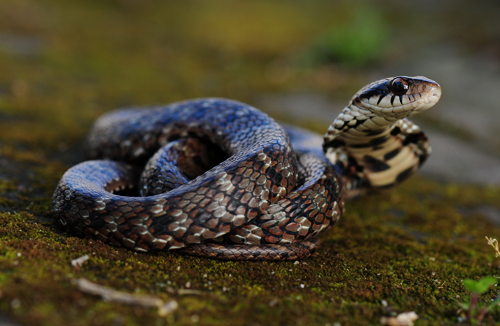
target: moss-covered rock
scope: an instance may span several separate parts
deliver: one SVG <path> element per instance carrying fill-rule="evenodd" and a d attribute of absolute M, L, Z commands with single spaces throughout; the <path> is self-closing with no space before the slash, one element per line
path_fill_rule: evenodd
<path fill-rule="evenodd" d="M 322 238 L 322 248 L 312 258 L 298 262 L 225 262 L 178 255 L 174 253 L 139 254 L 123 249 L 118 249 L 92 240 L 76 238 L 55 229 L 52 223 L 40 223 L 32 214 L 25 212 L 0 214 L 0 269 L 1 309 L 21 323 L 46 325 L 165 324 L 189 325 L 195 322 L 201 325 L 242 325 L 325 324 L 337 322 L 353 325 L 375 324 L 381 316 L 404 311 L 416 311 L 421 318 L 418 325 L 453 324 L 459 315 L 456 300 L 466 296 L 461 279 L 498 274 L 498 263 L 483 236 L 496 234 L 500 230 L 478 214 L 464 215 L 460 211 L 488 204 L 498 208 L 495 199 L 498 195 L 499 189 L 482 189 L 436 184 L 421 178 L 414 179 L 388 193 L 373 195 L 352 201 L 343 220 Z M 159 317 L 156 309 L 107 303 L 98 297 L 81 292 L 73 283 L 80 277 L 127 293 L 152 294 L 166 300 L 175 298 L 180 308 L 166 317 Z M 88 254 L 90 259 L 79 268 L 72 267 L 71 260 Z M 491 290 L 481 300 L 486 302 L 495 294 Z M 496 311 L 489 318 L 500 317 Z"/>

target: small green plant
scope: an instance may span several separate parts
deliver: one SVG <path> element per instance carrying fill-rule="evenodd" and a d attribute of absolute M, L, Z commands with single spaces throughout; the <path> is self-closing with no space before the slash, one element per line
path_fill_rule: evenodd
<path fill-rule="evenodd" d="M 481 324 L 482 320 L 489 311 L 499 305 L 500 301 L 500 296 L 497 297 L 491 304 L 484 308 L 478 307 L 477 303 L 480 295 L 485 293 L 491 285 L 498 283 L 497 278 L 490 276 L 481 278 L 478 282 L 468 279 L 463 280 L 464 286 L 467 291 L 471 293 L 470 299 L 469 303 L 468 301 L 459 304 L 466 312 L 466 318 L 469 323 L 473 325 Z M 486 237 L 488 244 L 495 249 L 495 253 L 496 257 L 500 257 L 499 242 L 495 239 Z"/>
<path fill-rule="evenodd" d="M 477 305 L 478 301 L 480 295 L 486 292 L 490 286 L 495 284 L 498 282 L 497 278 L 490 276 L 482 278 L 477 282 L 469 279 L 464 279 L 464 286 L 467 291 L 471 293 L 470 302 L 465 302 L 460 304 L 462 308 L 466 311 L 466 316 L 467 320 L 470 324 L 475 325 L 481 324 L 482 320 L 488 312 L 498 305 L 500 301 L 500 296 L 497 297 L 491 304 L 486 307 L 480 307 Z"/>
<path fill-rule="evenodd" d="M 384 46 L 390 38 L 390 30 L 384 18 L 383 13 L 378 7 L 367 6 L 354 11 L 351 17 L 345 23 L 325 32 L 310 44 L 304 51 L 300 53 L 297 62 L 300 66 L 309 68 L 328 63 L 340 63 L 348 66 L 359 67 L 375 61 L 382 58 L 387 47 Z"/>

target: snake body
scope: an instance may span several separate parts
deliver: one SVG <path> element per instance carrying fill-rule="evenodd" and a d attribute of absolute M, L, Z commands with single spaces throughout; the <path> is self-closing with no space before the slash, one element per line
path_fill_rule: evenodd
<path fill-rule="evenodd" d="M 334 224 L 342 215 L 346 198 L 371 189 L 384 188 L 398 183 L 416 171 L 430 153 L 427 137 L 420 129 L 405 118 L 432 107 L 439 99 L 441 92 L 438 83 L 423 77 L 407 77 L 402 76 L 382 80 L 368 85 L 359 91 L 329 128 L 323 140 L 316 134 L 294 127 L 283 127 L 261 111 L 237 101 L 213 98 L 185 101 L 162 107 L 128 109 L 111 112 L 98 119 L 89 135 L 87 153 L 92 160 L 75 165 L 63 175 L 53 197 L 53 210 L 55 219 L 59 225 L 75 234 L 139 251 L 175 249 L 182 253 L 222 259 L 251 260 L 291 260 L 309 257 L 317 248 L 319 234 Z M 129 196 L 120 191 L 130 188 L 138 189 L 135 195 Z"/>

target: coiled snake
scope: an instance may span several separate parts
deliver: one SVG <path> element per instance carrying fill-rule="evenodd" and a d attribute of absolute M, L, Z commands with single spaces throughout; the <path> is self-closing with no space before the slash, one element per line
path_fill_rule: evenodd
<path fill-rule="evenodd" d="M 321 148 L 321 136 L 295 127 L 282 127 L 267 115 L 252 107 L 232 100 L 212 98 L 191 100 L 162 107 L 119 110 L 105 115 L 96 122 L 88 138 L 87 155 L 93 159 L 74 166 L 63 175 L 53 196 L 53 213 L 58 224 L 75 234 L 139 251 L 176 249 L 183 253 L 223 259 L 256 260 L 291 260 L 309 257 L 318 247 L 318 235 L 341 218 L 346 198 L 373 189 L 389 187 L 400 182 L 416 171 L 430 153 L 427 137 L 417 126 L 406 119 L 433 106 L 440 99 L 441 89 L 437 83 L 424 77 L 409 77 L 401 76 L 381 80 L 367 85 L 356 94 L 328 129 Z M 138 188 L 141 196 L 122 192 L 130 188 Z"/>

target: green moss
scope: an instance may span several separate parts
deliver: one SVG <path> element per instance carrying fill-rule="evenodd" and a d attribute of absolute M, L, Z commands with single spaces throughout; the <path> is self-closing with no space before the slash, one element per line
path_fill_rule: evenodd
<path fill-rule="evenodd" d="M 459 213 L 456 202 L 466 206 L 490 202 L 494 205 L 494 199 L 499 190 L 436 184 L 422 178 L 414 178 L 393 191 L 369 196 L 352 201 L 343 220 L 323 237 L 322 249 L 310 259 L 300 262 L 224 262 L 177 255 L 173 253 L 138 254 L 122 249 L 118 249 L 93 241 L 56 233 L 52 225 L 41 225 L 31 214 L 0 214 L 1 249 L 0 254 L 2 309 L 21 323 L 95 325 L 115 322 L 137 324 L 146 322 L 160 325 L 168 321 L 159 317 L 154 309 L 122 306 L 103 302 L 98 298 L 79 292 L 71 281 L 80 276 L 121 291 L 159 295 L 164 299 L 175 298 L 181 307 L 168 318 L 179 325 L 190 324 L 196 319 L 200 325 L 263 324 L 326 323 L 336 321 L 362 325 L 376 323 L 379 317 L 392 311 L 415 311 L 421 316 L 420 325 L 454 324 L 457 316 L 455 298 L 466 296 L 461 280 L 497 274 L 498 268 L 492 250 L 485 244 L 484 235 L 494 236 L 500 229 L 479 216 L 466 217 Z M 70 266 L 70 260 L 89 253 L 91 259 L 78 270 Z M 179 294 L 186 288 L 200 292 L 190 295 Z M 499 318 L 498 312 L 493 312 L 489 318 Z M 15 299 L 21 300 L 20 306 L 12 305 Z M 491 290 L 482 300 L 493 295 Z M 382 305 L 382 299 L 388 303 L 387 308 Z M 54 315 L 54 311 L 65 312 Z"/>
<path fill-rule="evenodd" d="M 415 310 L 422 318 L 419 324 L 453 323 L 456 317 L 455 299 L 466 295 L 461 280 L 495 274 L 498 268 L 494 263 L 493 252 L 486 246 L 483 236 L 496 234 L 500 230 L 479 216 L 472 219 L 460 214 L 455 203 L 471 207 L 479 202 L 493 205 L 498 189 L 486 189 L 441 185 L 414 177 L 410 182 L 390 192 L 370 196 L 351 202 L 344 219 L 324 237 L 321 250 L 312 258 L 299 263 L 287 262 L 222 262 L 178 255 L 173 253 L 139 254 L 105 245 L 99 242 L 58 234 L 51 224 L 42 225 L 29 213 L 0 213 L 0 288 L 2 292 L 1 308 L 19 322 L 33 324 L 97 325 L 115 322 L 137 324 L 145 321 L 161 325 L 168 321 L 159 317 L 154 309 L 129 307 L 103 302 L 98 298 L 82 293 L 71 282 L 79 276 L 126 292 L 154 294 L 166 299 L 175 298 L 181 307 L 169 318 L 179 325 L 190 324 L 196 319 L 201 324 L 261 323 L 268 324 L 298 323 L 325 323 L 337 321 L 363 325 L 376 322 L 381 315 L 396 311 Z M 90 260 L 78 270 L 70 266 L 71 260 L 85 254 L 90 254 Z M 176 294 L 183 288 L 200 291 L 194 295 Z M 382 300 L 387 301 L 388 307 L 383 307 Z M 499 318 L 495 312 L 489 318 Z M 360 316 L 354 321 L 348 316 Z"/>

